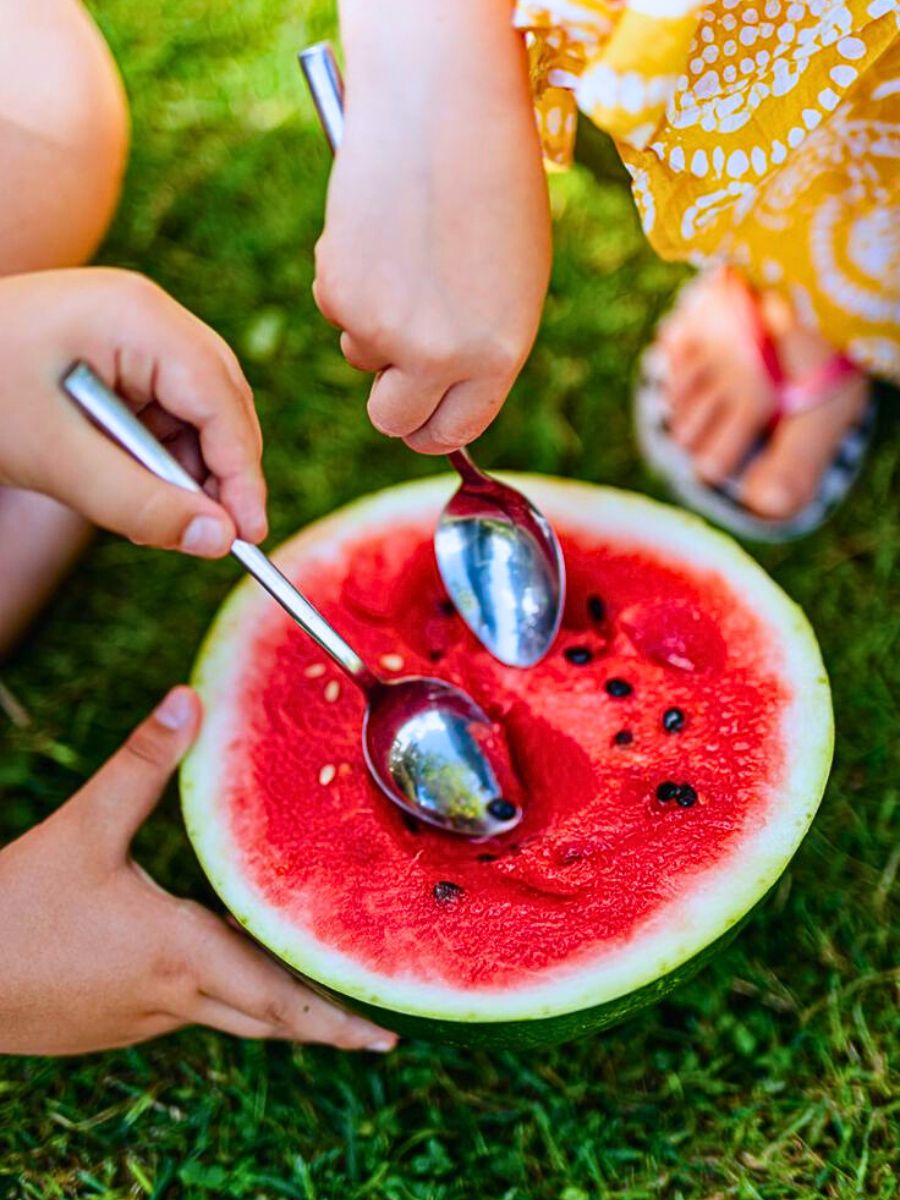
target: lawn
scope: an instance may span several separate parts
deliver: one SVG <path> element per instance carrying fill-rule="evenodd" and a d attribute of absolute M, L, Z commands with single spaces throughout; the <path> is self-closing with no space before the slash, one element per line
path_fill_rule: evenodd
<path fill-rule="evenodd" d="M 604 1036 L 538 1055 L 470 1053 L 407 1043 L 386 1061 L 311 1048 L 253 1044 L 194 1029 L 140 1049 L 72 1061 L 4 1060 L 0 1065 L 0 1197 L 288 1197 L 309 1200 L 566 1200 L 736 1197 L 757 1199 L 894 1196 L 897 1117 L 896 899 L 898 788 L 897 562 L 900 539 L 896 485 L 898 425 L 889 394 L 865 478 L 830 527 L 798 546 L 761 551 L 760 560 L 805 608 L 818 632 L 834 684 L 838 729 L 836 768 L 816 824 L 777 892 L 733 947 L 668 1001 Z M 320 225 L 329 161 L 295 66 L 294 51 L 333 28 L 327 5 L 284 1 L 98 0 L 93 6 L 121 63 L 134 106 L 135 142 L 125 201 L 101 259 L 145 271 L 222 332 L 240 352 L 256 392 L 265 436 L 274 541 L 364 492 L 440 468 L 375 435 L 364 418 L 365 382 L 341 362 L 333 332 L 315 313 L 310 294 L 312 246 Z M 103 537 L 2 676 L 31 719 L 19 730 L 0 715 L 0 843 L 49 813 L 89 775 L 170 683 L 186 677 L 199 640 L 238 568 L 230 562 L 207 566 Z M 630 437 L 629 398 L 634 361 L 684 272 L 657 260 L 641 238 L 627 189 L 613 173 L 599 182 L 583 167 L 553 182 L 557 245 L 553 283 L 538 344 L 512 399 L 480 448 L 484 464 L 551 472 L 653 491 Z M 139 840 L 138 855 L 162 883 L 178 892 L 212 900 L 186 843 L 173 793 Z"/>

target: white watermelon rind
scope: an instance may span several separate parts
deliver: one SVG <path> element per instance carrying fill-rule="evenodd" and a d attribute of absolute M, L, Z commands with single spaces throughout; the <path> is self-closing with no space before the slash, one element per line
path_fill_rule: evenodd
<path fill-rule="evenodd" d="M 579 1014 L 591 1025 L 605 1025 L 604 1008 L 619 1019 L 685 975 L 761 901 L 785 870 L 808 829 L 824 792 L 832 760 L 834 733 L 830 689 L 815 635 L 802 611 L 732 539 L 691 514 L 632 493 L 543 476 L 511 475 L 504 477 L 532 497 L 551 520 L 567 530 L 609 534 L 618 547 L 626 542 L 721 574 L 768 627 L 777 645 L 781 677 L 793 693 L 783 717 L 784 744 L 788 750 L 784 785 L 763 826 L 736 843 L 733 852 L 696 876 L 690 892 L 661 907 L 623 944 L 576 967 L 544 972 L 536 983 L 514 989 L 456 989 L 441 982 L 380 975 L 290 923 L 240 872 L 241 853 L 232 842 L 227 818 L 216 813 L 224 789 L 219 777 L 224 751 L 237 731 L 237 711 L 227 698 L 239 694 L 239 680 L 252 648 L 252 632 L 271 615 L 272 600 L 249 578 L 240 583 L 227 598 L 200 649 L 192 680 L 204 702 L 206 715 L 200 737 L 181 768 L 181 792 L 186 828 L 204 870 L 227 908 L 257 941 L 297 972 L 338 997 L 373 1006 L 384 1016 L 406 1014 L 422 1032 L 430 1021 L 477 1026 L 528 1022 L 552 1025 L 554 1017 Z M 382 532 L 396 522 L 435 518 L 455 485 L 452 478 L 444 476 L 388 489 L 361 499 L 301 531 L 278 549 L 273 558 L 289 573 L 296 564 L 339 559 L 344 541 L 360 539 L 367 527 Z"/>

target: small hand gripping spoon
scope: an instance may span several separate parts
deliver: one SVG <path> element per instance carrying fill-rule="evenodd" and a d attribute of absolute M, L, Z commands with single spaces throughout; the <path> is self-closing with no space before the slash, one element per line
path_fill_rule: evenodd
<path fill-rule="evenodd" d="M 441 514 L 433 542 L 442 580 L 462 619 L 491 654 L 505 665 L 523 668 L 534 665 L 547 654 L 560 627 L 564 603 L 565 575 L 562 551 L 549 522 L 520 492 L 479 470 L 466 450 L 459 449 L 448 456 L 461 478 L 461 485 Z M 331 150 L 336 151 L 343 136 L 343 84 L 331 45 L 321 42 L 300 53 L 300 63 Z"/>

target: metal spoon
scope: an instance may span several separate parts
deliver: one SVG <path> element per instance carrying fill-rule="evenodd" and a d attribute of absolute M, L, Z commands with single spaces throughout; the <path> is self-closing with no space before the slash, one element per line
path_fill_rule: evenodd
<path fill-rule="evenodd" d="M 564 560 L 556 537 L 545 517 L 518 491 L 483 473 L 465 450 L 460 448 L 448 456 L 461 478 L 461 485 L 444 510 L 435 531 L 435 552 L 443 582 L 463 620 L 491 654 L 507 666 L 531 667 L 548 653 L 561 624 L 565 586 Z M 343 135 L 343 80 L 331 46 L 323 41 L 300 53 L 300 63 L 331 150 L 337 150 Z"/>
<path fill-rule="evenodd" d="M 503 796 L 484 744 L 494 733 L 489 719 L 480 707 L 462 691 L 436 678 L 415 677 L 387 680 L 378 677 L 257 546 L 237 538 L 230 552 L 362 691 L 368 701 L 363 724 L 363 752 L 372 777 L 392 801 L 415 816 L 448 831 L 479 838 L 496 835 L 514 827 L 521 820 L 521 809 Z M 62 380 L 63 389 L 99 427 L 159 478 L 197 493 L 202 489 L 117 396 L 111 391 L 85 363 L 77 363 Z"/>

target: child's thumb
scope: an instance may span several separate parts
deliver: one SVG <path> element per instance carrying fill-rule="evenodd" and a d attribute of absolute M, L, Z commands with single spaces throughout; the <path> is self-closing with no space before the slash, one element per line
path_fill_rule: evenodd
<path fill-rule="evenodd" d="M 203 714 L 199 697 L 190 687 L 180 686 L 171 690 L 153 712 L 136 727 L 125 742 L 78 793 L 78 800 L 91 809 L 91 824 L 97 836 L 117 859 L 122 857 L 138 829 L 156 805 L 173 771 L 196 735 Z"/>
<path fill-rule="evenodd" d="M 216 558 L 225 556 L 237 534 L 232 517 L 221 505 L 201 491 L 192 491 L 161 480 L 107 437 L 87 423 L 79 414 L 73 414 L 66 452 L 59 455 L 54 467 L 53 495 L 86 517 L 92 522 L 139 543 L 167 549 L 179 549 L 199 557 Z"/>

